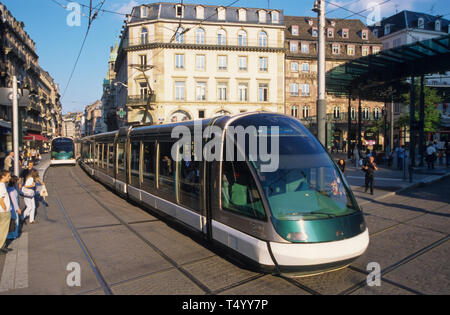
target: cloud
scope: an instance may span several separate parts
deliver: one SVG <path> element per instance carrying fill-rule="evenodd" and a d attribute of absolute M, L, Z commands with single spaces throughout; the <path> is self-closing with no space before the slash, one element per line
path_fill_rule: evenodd
<path fill-rule="evenodd" d="M 138 6 L 141 4 L 137 1 L 135 0 L 131 0 L 127 3 L 122 5 L 118 4 L 114 4 L 113 7 L 116 12 L 123 14 L 131 14 L 133 7 Z"/>

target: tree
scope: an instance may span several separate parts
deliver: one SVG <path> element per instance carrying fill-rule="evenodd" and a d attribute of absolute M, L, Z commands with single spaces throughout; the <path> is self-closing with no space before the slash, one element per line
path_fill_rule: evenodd
<path fill-rule="evenodd" d="M 427 132 L 435 132 L 439 131 L 440 127 L 440 115 L 437 106 L 443 102 L 442 98 L 438 94 L 438 90 L 425 86 L 424 88 L 425 102 L 425 108 L 424 131 Z M 416 96 L 415 97 L 416 101 L 415 102 L 415 117 L 416 121 L 419 121 L 420 99 L 420 87 L 418 84 L 415 89 Z M 402 127 L 409 124 L 409 115 L 402 115 L 398 122 L 398 126 Z M 407 93 L 402 96 L 405 104 L 410 104 L 410 95 L 411 94 Z"/>

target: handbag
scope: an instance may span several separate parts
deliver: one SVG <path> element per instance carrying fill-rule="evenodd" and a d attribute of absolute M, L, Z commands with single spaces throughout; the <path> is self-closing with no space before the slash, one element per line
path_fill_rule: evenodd
<path fill-rule="evenodd" d="M 9 231 L 7 232 L 11 233 L 15 231 L 16 229 L 16 219 L 12 219 L 10 220 Z"/>

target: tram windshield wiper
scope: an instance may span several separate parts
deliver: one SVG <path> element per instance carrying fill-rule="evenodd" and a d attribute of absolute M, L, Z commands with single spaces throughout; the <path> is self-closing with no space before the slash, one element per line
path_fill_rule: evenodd
<path fill-rule="evenodd" d="M 325 215 L 329 217 L 330 218 L 335 218 L 336 216 L 336 215 L 324 212 L 316 211 L 307 213 L 303 214 L 305 215 Z"/>

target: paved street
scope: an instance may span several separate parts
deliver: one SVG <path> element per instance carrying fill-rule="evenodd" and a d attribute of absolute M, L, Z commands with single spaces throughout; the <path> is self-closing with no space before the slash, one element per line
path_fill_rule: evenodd
<path fill-rule="evenodd" d="M 402 194 L 366 204 L 364 209 L 371 236 L 370 245 L 366 254 L 344 270 L 312 277 L 292 279 L 277 276 L 261 274 L 243 267 L 176 226 L 167 223 L 122 199 L 89 177 L 78 167 L 55 167 L 48 170 L 46 180 L 49 191 L 48 206 L 40 205 L 38 211 L 38 224 L 24 226 L 21 238 L 9 245 L 14 251 L 0 258 L 0 294 L 186 294 L 190 295 L 215 294 L 237 295 L 300 294 L 450 294 L 450 268 L 447 261 L 450 256 L 450 195 L 450 179 L 446 179 L 424 188 L 418 188 Z M 366 268 L 369 262 L 378 262 L 382 271 L 381 287 L 369 287 L 366 283 L 367 273 Z M 73 269 L 67 269 L 70 263 L 78 263 L 81 267 L 81 287 L 69 287 L 66 280 Z"/>

